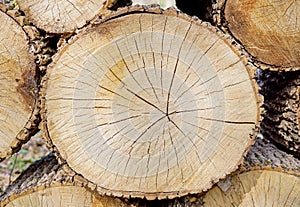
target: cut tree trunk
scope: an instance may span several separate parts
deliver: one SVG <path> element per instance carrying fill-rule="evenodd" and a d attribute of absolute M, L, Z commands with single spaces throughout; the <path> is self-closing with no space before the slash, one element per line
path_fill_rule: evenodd
<path fill-rule="evenodd" d="M 225 2 L 225 21 L 230 31 L 243 45 L 248 52 L 258 60 L 264 63 L 281 67 L 293 67 L 300 68 L 300 43 L 299 39 L 300 35 L 300 21 L 298 21 L 300 17 L 300 2 L 296 0 L 287 0 L 283 1 L 269 0 L 231 0 Z"/>
<path fill-rule="evenodd" d="M 266 138 L 270 139 L 280 146 L 284 148 L 294 155 L 300 158 L 300 125 L 299 127 L 300 119 L 300 71 L 288 72 L 278 72 L 262 71 L 258 77 L 259 82 L 261 86 L 261 92 L 264 97 L 264 104 L 265 112 L 263 115 L 264 118 L 261 124 L 261 132 Z"/>
<path fill-rule="evenodd" d="M 48 69 L 43 91 L 43 117 L 46 134 L 62 162 L 66 162 L 71 169 L 97 185 L 99 192 L 121 196 L 144 197 L 150 199 L 181 196 L 190 193 L 198 193 L 208 189 L 221 178 L 235 170 L 253 141 L 251 134 L 255 134 L 255 129 L 259 121 L 259 100 L 252 70 L 245 65 L 245 60 L 231 39 L 210 25 L 171 10 L 163 12 L 158 8 L 133 7 L 119 10 L 98 24 L 87 28 L 61 49 Z"/>
<path fill-rule="evenodd" d="M 50 33 L 61 33 L 74 32 L 75 30 L 84 26 L 90 21 L 96 17 L 101 13 L 107 8 L 113 6 L 116 2 L 116 0 L 92 0 L 87 2 L 83 0 L 66 0 L 58 1 L 52 0 L 48 1 L 36 0 L 19 0 L 18 4 L 20 8 L 26 15 L 34 25 L 43 30 Z"/>
<path fill-rule="evenodd" d="M 37 102 L 36 104 L 37 89 L 34 56 L 29 54 L 29 49 L 27 37 L 21 26 L 18 24 L 4 12 L 0 11 L 0 19 L 1 23 L 0 28 L 0 71 L 1 75 L 0 80 L 0 155 L 0 161 L 10 156 L 11 154 L 19 149 L 22 143 L 27 141 L 30 135 L 37 129 L 38 113 Z"/>
<path fill-rule="evenodd" d="M 0 196 L 0 207 L 41 207 L 45 206 L 50 207 L 124 207 L 130 206 L 124 202 L 117 198 L 102 196 L 99 195 L 82 184 L 80 180 L 78 180 L 74 177 L 67 176 L 63 170 L 63 166 L 59 165 L 53 154 L 49 154 L 49 155 L 34 163 L 19 176 L 17 180 L 13 182 L 2 196 Z"/>

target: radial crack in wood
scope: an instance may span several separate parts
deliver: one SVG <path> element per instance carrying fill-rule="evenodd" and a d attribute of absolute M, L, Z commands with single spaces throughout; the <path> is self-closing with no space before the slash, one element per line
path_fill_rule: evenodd
<path fill-rule="evenodd" d="M 293 207 L 300 206 L 300 179 L 299 175 L 294 175 L 282 172 L 275 171 L 269 170 L 255 170 L 240 174 L 232 178 L 228 183 L 229 188 L 221 188 L 216 186 L 207 193 L 204 198 L 205 207 L 222 207 L 226 206 L 239 207 L 260 206 L 287 207 Z"/>
<path fill-rule="evenodd" d="M 0 160 L 1 160 L 9 156 L 15 151 L 20 148 L 21 143 L 27 141 L 28 138 L 32 130 L 37 127 L 36 124 L 37 117 L 34 116 L 38 113 L 35 103 L 37 91 L 37 86 L 35 78 L 35 70 L 34 57 L 29 54 L 29 49 L 26 35 L 21 26 L 18 25 L 14 20 L 4 13 L 0 11 L 0 20 L 1 22 L 0 29 L 0 102 Z"/>
<path fill-rule="evenodd" d="M 23 12 L 24 11 L 28 18 L 39 28 L 51 33 L 62 33 L 73 32 L 77 29 L 82 27 L 88 22 L 104 11 L 108 7 L 113 6 L 117 0 L 93 0 L 89 1 L 77 0 L 66 0 L 58 1 L 52 0 L 48 1 L 38 0 L 19 0 L 18 4 Z"/>
<path fill-rule="evenodd" d="M 275 0 L 232 0 L 226 1 L 225 10 L 225 18 L 228 24 L 228 26 L 233 35 L 244 45 L 247 51 L 260 61 L 272 65 L 287 67 L 294 66 L 300 66 L 300 20 L 299 22 L 300 14 L 300 2 L 296 0 L 275 1 Z"/>
<path fill-rule="evenodd" d="M 250 69 L 246 67 L 238 51 L 231 45 L 231 41 L 213 27 L 209 25 L 180 14 L 173 10 L 167 11 L 163 14 L 126 12 L 125 8 L 123 12 L 118 11 L 120 15 L 112 18 L 83 32 L 68 45 L 62 48 L 47 72 L 47 81 L 44 88 L 45 106 L 48 135 L 63 160 L 67 162 L 70 168 L 96 184 L 100 192 L 151 199 L 177 196 L 209 189 L 214 182 L 236 169 L 252 141 L 250 135 L 258 122 L 259 110 L 256 87 Z"/>

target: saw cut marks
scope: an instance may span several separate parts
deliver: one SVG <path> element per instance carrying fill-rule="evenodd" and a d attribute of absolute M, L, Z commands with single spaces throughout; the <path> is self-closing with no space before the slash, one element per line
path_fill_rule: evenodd
<path fill-rule="evenodd" d="M 4 13 L 0 11 L 0 22 L 1 20 L 0 30 L 0 101 L 0 161 L 13 153 L 20 145 L 22 141 L 24 142 L 28 137 L 27 131 L 22 129 L 25 127 L 29 130 L 31 123 L 27 121 L 30 119 L 34 106 L 34 100 L 37 87 L 35 81 L 35 71 L 34 56 L 29 55 L 29 51 L 26 34 L 18 24 L 14 20 Z"/>
<path fill-rule="evenodd" d="M 52 0 L 48 1 L 38 0 L 19 0 L 18 4 L 23 12 L 24 11 L 28 18 L 33 22 L 35 26 L 44 30 L 51 33 L 61 33 L 72 32 L 79 28 L 83 27 L 86 23 L 92 20 L 98 14 L 108 7 L 113 5 L 117 0 L 93 0 L 89 1 L 77 0 L 64 0 L 58 1 Z"/>
<path fill-rule="evenodd" d="M 281 1 L 271 0 L 231 0 L 226 2 L 225 11 L 225 17 L 229 28 L 233 35 L 245 46 L 246 50 L 252 54 L 258 60 L 271 65 L 287 67 L 296 66 L 300 66 L 300 16 L 300 1 L 290 0 Z"/>
<path fill-rule="evenodd" d="M 258 120 L 259 111 L 254 83 L 237 52 L 222 35 L 217 33 L 216 29 L 208 25 L 184 16 L 153 14 L 131 14 L 115 17 L 82 33 L 71 43 L 63 48 L 48 70 L 48 81 L 44 92 L 47 123 L 49 136 L 61 156 L 73 170 L 99 186 L 99 190 L 117 195 L 140 197 L 145 196 L 149 199 L 178 196 L 193 192 L 200 192 L 211 187 L 212 183 L 234 170 L 251 142 L 250 134 Z"/>
<path fill-rule="evenodd" d="M 281 172 L 266 170 L 254 170 L 236 176 L 232 178 L 231 182 L 231 186 L 223 191 L 219 187 L 215 187 L 212 189 L 205 195 L 204 200 L 205 204 L 204 207 L 221 207 L 225 206 L 240 207 L 259 206 L 288 207 L 293 207 L 300 206 L 300 177 L 298 176 L 285 173 Z"/>

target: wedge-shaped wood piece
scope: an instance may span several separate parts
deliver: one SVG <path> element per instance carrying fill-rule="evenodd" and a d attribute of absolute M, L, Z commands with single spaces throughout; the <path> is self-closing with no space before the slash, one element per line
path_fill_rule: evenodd
<path fill-rule="evenodd" d="M 19 176 L 8 188 L 4 194 L 0 196 L 0 207 L 43 207 L 45 206 L 52 207 L 125 207 L 129 205 L 117 198 L 105 196 L 101 196 L 87 187 L 82 185 L 76 178 L 67 176 L 65 172 L 62 169 L 62 165 L 59 165 L 53 154 L 51 154 L 34 163 Z"/>
<path fill-rule="evenodd" d="M 274 0 L 232 0 L 226 1 L 225 8 L 225 18 L 228 24 L 228 26 L 232 34 L 245 46 L 246 50 L 258 59 L 258 60 L 268 64 L 285 67 L 296 66 L 300 66 L 300 20 L 299 22 L 300 14 L 300 2 L 293 0 L 278 1 Z"/>
<path fill-rule="evenodd" d="M 231 186 L 225 190 L 220 188 L 216 186 L 208 192 L 204 198 L 205 203 L 204 207 L 222 207 L 226 206 L 241 207 L 257 206 L 292 207 L 300 206 L 300 179 L 299 175 L 295 175 L 282 172 L 275 171 L 269 170 L 256 170 L 252 171 L 246 172 L 236 176 L 231 179 Z"/>
<path fill-rule="evenodd" d="M 27 141 L 30 134 L 35 127 L 36 116 L 35 101 L 37 90 L 37 85 L 35 79 L 35 68 L 34 57 L 29 54 L 29 48 L 26 35 L 21 26 L 18 25 L 14 20 L 4 13 L 0 11 L 0 19 L 1 23 L 0 28 L 0 104 L 0 160 L 1 160 L 9 156 L 20 147 L 21 143 Z"/>
<path fill-rule="evenodd" d="M 72 32 L 79 28 L 83 27 L 86 23 L 90 21 L 103 11 L 108 7 L 113 5 L 117 0 L 93 0 L 89 1 L 79 0 L 64 0 L 58 1 L 52 0 L 48 1 L 38 0 L 19 0 L 18 4 L 21 10 L 25 12 L 26 16 L 33 22 L 35 26 L 44 30 L 51 33 L 61 33 Z"/>
<path fill-rule="evenodd" d="M 257 91 L 250 69 L 246 67 L 238 52 L 231 44 L 231 40 L 227 38 L 214 27 L 180 14 L 172 10 L 162 14 L 150 13 L 135 13 L 130 9 L 130 14 L 124 9 L 105 21 L 83 32 L 69 44 L 62 48 L 49 68 L 43 93 L 46 114 L 42 115 L 47 124 L 45 129 L 62 159 L 66 161 L 71 169 L 98 185 L 99 191 L 126 196 L 154 198 L 172 197 L 205 190 L 210 188 L 212 184 L 235 169 L 252 141 L 250 135 L 258 122 L 259 112 Z"/>

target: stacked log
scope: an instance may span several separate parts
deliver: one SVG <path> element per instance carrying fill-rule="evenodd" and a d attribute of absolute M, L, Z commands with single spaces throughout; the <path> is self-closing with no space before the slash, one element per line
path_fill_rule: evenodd
<path fill-rule="evenodd" d="M 158 9 L 145 10 L 139 15 L 140 7 L 133 7 L 130 11 L 120 10 L 80 34 L 66 45 L 48 68 L 43 93 L 43 121 L 47 137 L 51 141 L 62 160 L 66 161 L 71 169 L 99 186 L 99 191 L 123 196 L 144 197 L 151 199 L 169 197 L 201 192 L 235 169 L 252 142 L 250 134 L 259 122 L 259 108 L 256 87 L 250 69 L 245 66 L 243 58 L 231 44 L 230 40 L 209 25 L 192 19 L 173 10 L 162 12 Z"/>
<path fill-rule="evenodd" d="M 37 97 L 38 89 L 36 79 L 36 69 L 33 55 L 29 53 L 29 48 L 27 35 L 21 26 L 5 13 L 0 10 L 0 21 L 2 22 L 0 28 L 0 71 L 1 75 L 0 82 L 0 123 L 1 127 L 0 132 L 1 141 L 0 150 L 0 161 L 8 157 L 20 149 L 22 143 L 26 142 L 37 129 L 37 123 L 39 120 L 39 110 L 37 106 Z"/>
<path fill-rule="evenodd" d="M 25 57 L 17 64 L 32 63 L 31 67 L 11 66 L 3 64 L 9 73 L 17 74 L 27 68 L 37 68 L 42 80 L 36 74 L 27 79 L 20 73 L 23 90 L 6 81 L 14 78 L 4 78 L 3 87 L 18 88 L 10 93 L 24 98 L 23 93 L 31 93 L 31 103 L 36 103 L 24 120 L 34 124 L 24 127 L 29 132 L 24 139 L 15 138 L 20 129 L 10 135 L 21 144 L 36 131 L 37 122 L 41 120 L 40 127 L 55 157 L 51 155 L 34 164 L 15 181 L 0 198 L 1 206 L 39 205 L 60 206 L 224 206 L 262 206 L 266 205 L 299 206 L 300 201 L 297 196 L 300 192 L 299 155 L 299 55 L 298 46 L 300 33 L 297 18 L 298 2 L 273 3 L 272 1 L 238 1 L 217 1 L 215 5 L 202 0 L 201 18 L 210 21 L 214 26 L 195 17 L 191 17 L 173 8 L 163 10 L 157 6 L 141 6 L 123 7 L 114 12 L 106 10 L 116 1 L 105 1 L 91 10 L 88 4 L 82 6 L 79 0 L 48 4 L 49 11 L 40 16 L 33 13 L 46 9 L 42 3 L 27 1 L 20 2 L 20 7 L 38 32 L 52 37 L 47 61 L 42 64 L 33 65 L 34 57 L 29 53 L 28 40 L 31 44 L 36 35 L 23 32 L 23 40 L 17 40 Z M 11 144 L 4 150 L 4 159 L 20 148 L 20 144 Z M 5 56 L 9 63 L 23 55 Z M 259 127 L 265 139 L 257 138 Z M 271 13 L 267 18 L 263 18 L 257 14 Z M 21 108 L 16 107 L 14 113 L 23 113 Z M 1 132 L 8 127 L 1 122 Z M 5 32 L 7 39 L 13 36 Z M 23 27 L 13 22 L 22 31 Z M 4 113 L 11 109 L 6 107 Z M 278 202 L 273 202 L 279 196 Z"/>
<path fill-rule="evenodd" d="M 111 7 L 115 4 L 116 0 L 112 0 L 90 1 L 87 3 L 80 0 L 70 0 L 72 1 L 65 0 L 60 2 L 54 1 L 31 1 L 23 0 L 17 2 L 20 8 L 29 18 L 32 23 L 39 28 L 50 33 L 70 33 L 85 26 L 89 21 L 91 21 L 107 8 Z"/>

